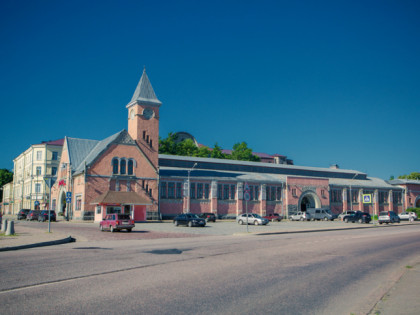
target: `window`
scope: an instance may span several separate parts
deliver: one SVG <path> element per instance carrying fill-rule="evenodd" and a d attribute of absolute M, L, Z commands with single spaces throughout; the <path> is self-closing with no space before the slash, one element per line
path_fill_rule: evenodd
<path fill-rule="evenodd" d="M 41 168 L 42 167 L 38 166 L 36 168 L 36 174 L 37 176 L 41 175 Z"/>
<path fill-rule="evenodd" d="M 52 152 L 52 160 L 58 160 L 58 152 Z"/>
<path fill-rule="evenodd" d="M 119 164 L 118 166 L 119 163 L 117 158 L 114 158 L 112 162 L 113 170 L 113 174 L 118 174 L 118 168 Z"/>
<path fill-rule="evenodd" d="M 229 199 L 229 185 L 223 185 L 223 199 Z"/>
<path fill-rule="evenodd" d="M 203 185 L 202 183 L 198 183 L 197 186 L 197 199 L 203 199 Z"/>
<path fill-rule="evenodd" d="M 75 206 L 75 210 L 81 210 L 82 198 L 81 196 L 76 196 Z"/>
<path fill-rule="evenodd" d="M 393 192 L 393 203 L 396 204 L 401 204 L 402 196 L 401 197 L 401 192 Z"/>
<path fill-rule="evenodd" d="M 282 187 L 277 187 L 277 196 L 276 200 L 281 201 L 282 199 Z"/>
<path fill-rule="evenodd" d="M 236 187 L 235 185 L 231 185 L 230 188 L 230 199 L 233 200 L 235 199 L 236 191 Z"/>
<path fill-rule="evenodd" d="M 177 182 L 176 185 L 176 197 L 177 199 L 181 199 L 182 197 L 182 184 L 179 182 Z"/>
<path fill-rule="evenodd" d="M 292 196 L 297 197 L 296 190 L 296 188 L 292 188 Z"/>
<path fill-rule="evenodd" d="M 125 175 L 126 173 L 126 160 L 124 159 L 123 158 L 120 162 L 120 173 L 121 175 Z"/>
<path fill-rule="evenodd" d="M 175 198 L 175 183 L 173 182 L 169 182 L 168 185 L 168 198 L 173 199 Z"/>
<path fill-rule="evenodd" d="M 222 199 L 223 186 L 220 184 L 218 184 L 217 191 L 217 197 L 218 199 Z"/>
<path fill-rule="evenodd" d="M 38 161 L 42 160 L 42 151 L 37 151 L 36 154 L 36 160 Z"/>
<path fill-rule="evenodd" d="M 190 197 L 191 199 L 195 199 L 196 195 L 195 188 L 195 183 L 191 183 L 190 186 Z"/>
<path fill-rule="evenodd" d="M 41 184 L 40 183 L 36 183 L 35 186 L 35 193 L 40 193 L 41 191 Z"/>
<path fill-rule="evenodd" d="M 271 187 L 271 196 L 270 200 L 274 201 L 275 199 L 276 201 L 276 192 L 275 187 Z"/>
<path fill-rule="evenodd" d="M 205 184 L 204 189 L 204 197 L 205 199 L 209 199 L 210 186 L 209 184 Z"/>
<path fill-rule="evenodd" d="M 97 206 L 96 208 L 96 212 L 97 214 L 101 214 L 101 206 Z"/>
<path fill-rule="evenodd" d="M 134 166 L 133 160 L 129 160 L 128 163 L 127 170 L 127 174 L 129 175 L 133 175 L 133 164 Z"/>
<path fill-rule="evenodd" d="M 52 167 L 51 171 L 51 175 L 54 176 L 57 174 L 57 167 Z"/>
<path fill-rule="evenodd" d="M 161 182 L 161 188 L 160 197 L 165 199 L 167 195 L 166 191 L 167 183 L 165 182 Z"/>
<path fill-rule="evenodd" d="M 388 192 L 384 191 L 380 191 L 379 194 L 379 203 L 382 204 L 387 204 L 388 202 Z"/>
<path fill-rule="evenodd" d="M 341 202 L 342 200 L 342 190 L 336 189 L 335 189 L 331 191 L 331 202 Z"/>

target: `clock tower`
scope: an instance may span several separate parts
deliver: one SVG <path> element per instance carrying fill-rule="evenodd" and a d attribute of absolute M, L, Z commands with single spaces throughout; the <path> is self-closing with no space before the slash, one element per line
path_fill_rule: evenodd
<path fill-rule="evenodd" d="M 159 110 L 162 103 L 157 98 L 145 70 L 144 68 L 142 75 L 131 100 L 126 107 L 128 110 L 128 134 L 136 141 L 138 145 L 150 161 L 155 167 L 157 170 L 158 165 L 159 133 Z"/>

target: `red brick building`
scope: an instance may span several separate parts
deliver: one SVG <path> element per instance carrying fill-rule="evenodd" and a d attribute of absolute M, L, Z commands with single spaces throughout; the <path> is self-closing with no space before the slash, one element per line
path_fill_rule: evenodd
<path fill-rule="evenodd" d="M 211 212 L 221 216 L 226 215 L 235 216 L 247 210 L 261 215 L 280 213 L 285 216 L 311 208 L 329 207 L 335 214 L 347 210 L 361 210 L 376 214 L 380 211 L 389 210 L 399 212 L 413 206 L 420 206 L 420 181 L 387 181 L 377 178 L 372 178 L 363 172 L 339 169 L 336 165 L 330 168 L 321 168 L 297 166 L 284 156 L 260 154 L 263 162 L 249 162 L 219 159 L 162 155 L 158 154 L 160 102 L 156 97 L 145 70 L 130 102 L 126 107 L 128 114 L 128 131 L 123 130 L 101 141 L 66 137 L 63 147 L 57 181 L 52 188 L 52 208 L 71 219 L 88 219 L 101 220 L 106 213 L 119 212 L 130 213 L 136 221 L 160 218 L 170 218 L 179 213 L 189 211 L 194 213 Z M 363 204 L 363 197 L 366 193 L 372 196 L 372 204 Z M 250 201 L 244 201 L 244 186 L 249 187 Z M 193 137 L 184 132 L 184 137 Z"/>

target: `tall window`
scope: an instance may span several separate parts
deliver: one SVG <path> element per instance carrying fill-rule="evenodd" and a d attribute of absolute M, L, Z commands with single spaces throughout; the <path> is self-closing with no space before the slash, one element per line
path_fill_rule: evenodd
<path fill-rule="evenodd" d="M 53 176 L 55 176 L 57 173 L 57 167 L 52 167 L 51 174 Z"/>
<path fill-rule="evenodd" d="M 42 167 L 38 166 L 36 168 L 36 174 L 37 176 L 41 175 L 41 168 Z"/>
<path fill-rule="evenodd" d="M 38 160 L 38 161 L 42 160 L 42 151 L 37 151 L 36 154 L 36 160 Z"/>
<path fill-rule="evenodd" d="M 127 170 L 127 174 L 129 175 L 133 175 L 133 160 L 129 160 L 128 163 Z"/>
<path fill-rule="evenodd" d="M 40 193 L 41 191 L 41 184 L 40 183 L 36 183 L 35 186 L 35 191 L 36 193 Z"/>
<path fill-rule="evenodd" d="M 119 164 L 118 159 L 114 158 L 112 162 L 113 170 L 113 174 L 118 174 L 118 168 Z"/>
<path fill-rule="evenodd" d="M 75 209 L 76 210 L 81 210 L 82 197 L 80 196 L 76 196 Z"/>
<path fill-rule="evenodd" d="M 167 195 L 166 192 L 167 183 L 165 182 L 161 182 L 161 190 L 160 197 L 165 199 Z"/>
<path fill-rule="evenodd" d="M 176 185 L 176 197 L 177 199 L 181 199 L 182 197 L 182 184 L 179 182 L 177 182 Z"/>
<path fill-rule="evenodd" d="M 233 200 L 235 199 L 236 190 L 236 186 L 235 185 L 231 185 L 230 188 L 230 199 Z"/>
<path fill-rule="evenodd" d="M 195 183 L 191 183 L 190 186 L 190 197 L 191 199 L 195 199 L 196 195 L 195 188 Z"/>
<path fill-rule="evenodd" d="M 175 195 L 175 183 L 173 182 L 169 182 L 168 185 L 168 198 L 173 199 L 174 199 Z"/>
<path fill-rule="evenodd" d="M 223 185 L 223 199 L 229 199 L 229 185 Z"/>
<path fill-rule="evenodd" d="M 206 183 L 204 187 L 204 197 L 205 199 L 209 199 L 210 191 L 210 185 Z"/>
<path fill-rule="evenodd" d="M 52 160 L 58 160 L 58 152 L 52 152 Z"/>
<path fill-rule="evenodd" d="M 120 162 L 120 173 L 121 175 L 125 175 L 126 173 L 126 160 L 124 159 L 123 158 Z"/>
<path fill-rule="evenodd" d="M 282 187 L 277 187 L 277 197 L 276 201 L 277 200 L 281 201 L 282 199 Z"/>
<path fill-rule="evenodd" d="M 203 199 L 203 184 L 201 183 L 197 183 L 197 199 Z"/>
<path fill-rule="evenodd" d="M 218 183 L 217 192 L 217 197 L 220 201 L 222 199 L 223 185 L 219 184 Z"/>

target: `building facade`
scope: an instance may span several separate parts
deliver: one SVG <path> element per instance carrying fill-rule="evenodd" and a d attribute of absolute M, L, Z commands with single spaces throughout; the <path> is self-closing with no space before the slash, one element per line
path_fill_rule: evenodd
<path fill-rule="evenodd" d="M 53 184 L 56 178 L 64 139 L 52 141 L 45 141 L 41 143 L 32 145 L 24 152 L 14 159 L 14 166 L 13 170 L 14 174 L 12 185 L 13 194 L 6 212 L 12 214 L 16 214 L 21 209 L 48 209 L 48 205 L 50 200 L 50 183 Z"/>

